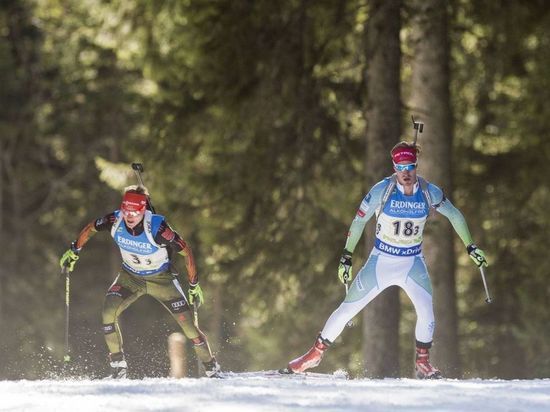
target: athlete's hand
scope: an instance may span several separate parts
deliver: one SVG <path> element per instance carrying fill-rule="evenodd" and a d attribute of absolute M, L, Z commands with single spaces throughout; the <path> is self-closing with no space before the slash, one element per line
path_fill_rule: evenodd
<path fill-rule="evenodd" d="M 203 292 L 198 282 L 197 284 L 191 285 L 189 287 L 189 301 L 190 305 L 192 305 L 196 304 L 197 307 L 201 305 L 204 301 Z"/>
<path fill-rule="evenodd" d="M 471 244 L 467 246 L 467 251 L 470 257 L 478 267 L 484 266 L 487 267 L 488 263 L 486 259 L 485 253 L 474 244 Z"/>
<path fill-rule="evenodd" d="M 338 277 L 342 283 L 347 284 L 351 280 L 352 274 L 352 253 L 344 249 L 344 251 L 340 259 L 338 270 Z"/>
<path fill-rule="evenodd" d="M 60 265 L 62 269 L 68 268 L 69 273 L 73 271 L 77 260 L 79 259 L 78 252 L 79 254 L 79 249 L 76 248 L 75 243 L 76 242 L 73 242 L 70 247 L 62 256 L 60 260 Z"/>

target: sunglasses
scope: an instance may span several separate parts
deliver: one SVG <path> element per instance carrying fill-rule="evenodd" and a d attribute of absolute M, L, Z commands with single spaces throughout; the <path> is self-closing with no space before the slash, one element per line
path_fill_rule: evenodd
<path fill-rule="evenodd" d="M 416 169 L 417 165 L 416 163 L 406 164 L 395 164 L 394 162 L 394 166 L 395 170 L 400 172 L 407 171 L 411 171 Z"/>
<path fill-rule="evenodd" d="M 143 214 L 143 212 L 139 211 L 134 211 L 122 210 L 122 214 L 126 217 L 135 217 L 139 216 Z"/>

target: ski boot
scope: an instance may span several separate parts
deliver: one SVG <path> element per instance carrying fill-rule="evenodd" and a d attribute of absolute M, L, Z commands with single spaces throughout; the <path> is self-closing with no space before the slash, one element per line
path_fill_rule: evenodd
<path fill-rule="evenodd" d="M 440 371 L 432 365 L 429 361 L 429 349 L 416 347 L 416 360 L 415 364 L 416 378 L 419 379 L 442 379 L 442 375 Z"/>
<path fill-rule="evenodd" d="M 117 353 L 109 355 L 110 361 L 111 373 L 108 378 L 115 379 L 123 379 L 127 377 L 127 363 L 122 352 Z"/>
<path fill-rule="evenodd" d="M 203 365 L 205 369 L 205 373 L 207 377 L 212 378 L 221 378 L 221 369 L 215 358 L 212 358 L 211 360 L 207 362 L 203 362 Z"/>
<path fill-rule="evenodd" d="M 306 353 L 300 357 L 295 359 L 290 362 L 286 368 L 280 370 L 279 372 L 285 374 L 300 373 L 305 371 L 308 369 L 318 366 L 325 352 L 332 343 L 326 339 L 322 338 L 320 334 L 319 334 L 312 348 Z"/>

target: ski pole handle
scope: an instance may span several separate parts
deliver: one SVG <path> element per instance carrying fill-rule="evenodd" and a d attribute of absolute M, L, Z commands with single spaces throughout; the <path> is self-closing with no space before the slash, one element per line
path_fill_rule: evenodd
<path fill-rule="evenodd" d="M 483 283 L 486 295 L 486 299 L 485 300 L 488 304 L 492 302 L 492 298 L 490 296 L 486 280 L 484 272 L 483 266 L 481 266 L 479 267 Z"/>

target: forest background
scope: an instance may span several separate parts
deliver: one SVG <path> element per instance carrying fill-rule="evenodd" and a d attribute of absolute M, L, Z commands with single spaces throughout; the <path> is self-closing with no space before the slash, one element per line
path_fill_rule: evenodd
<path fill-rule="evenodd" d="M 276 1 L 214 0 L 2 0 L 0 8 L 0 379 L 45 378 L 58 373 L 63 355 L 65 283 L 57 263 L 83 225 L 118 208 L 122 187 L 136 182 L 129 164 L 139 160 L 156 208 L 193 247 L 206 300 L 198 315 L 224 370 L 278 369 L 307 349 L 345 293 L 335 274 L 348 229 L 363 196 L 373 183 L 392 173 L 387 147 L 412 136 L 411 113 L 425 123 L 419 173 L 441 187 L 465 215 L 477 244 L 486 252 L 491 266 L 485 271 L 494 302 L 487 306 L 480 274 L 444 217 L 431 216 L 425 247 L 434 289 L 437 327 L 433 357 L 448 376 L 516 378 L 550 377 L 550 322 L 546 235 L 550 232 L 548 179 L 550 112 L 550 5 L 543 0 L 453 0 L 449 1 L 289 0 Z M 346 329 L 318 369 L 326 372 L 344 368 L 354 376 L 411 376 L 415 315 L 408 298 L 396 289 L 384 294 Z M 120 256 L 108 234 L 100 232 L 86 246 L 71 278 L 71 347 L 74 375 L 101 376 L 108 368 L 100 321 L 103 297 L 120 266 Z M 178 328 L 159 303 L 143 297 L 121 316 L 125 347 L 133 377 L 167 376 L 166 337 Z M 355 274 L 367 257 L 373 229 L 369 226 L 354 256 Z"/>

